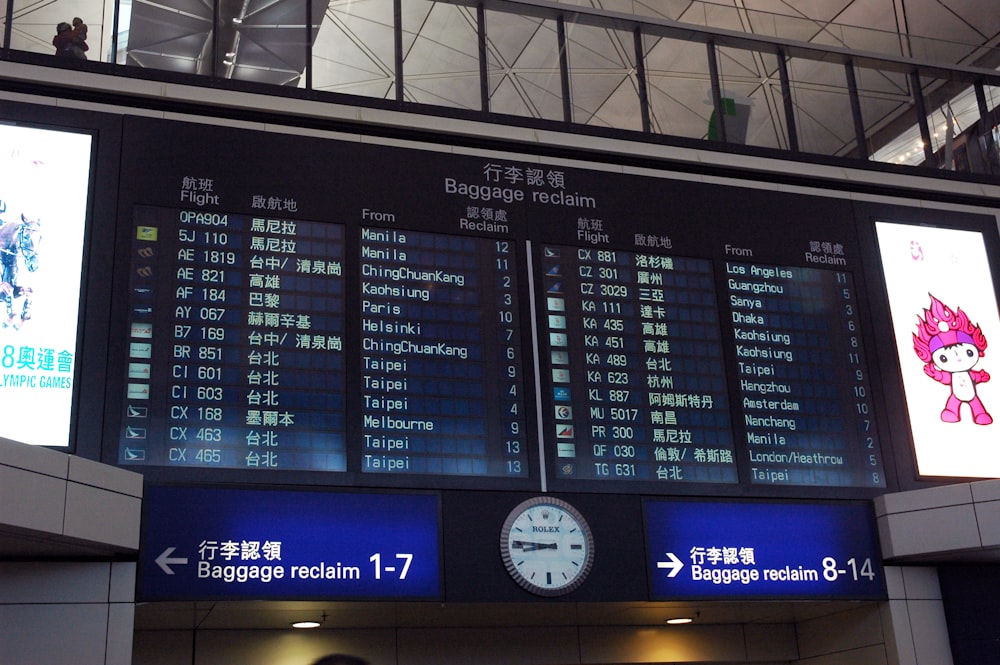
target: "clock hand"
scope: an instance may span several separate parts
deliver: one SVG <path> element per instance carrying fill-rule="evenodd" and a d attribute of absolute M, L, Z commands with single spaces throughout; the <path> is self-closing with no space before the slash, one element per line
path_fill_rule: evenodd
<path fill-rule="evenodd" d="M 511 549 L 521 549 L 526 552 L 531 552 L 544 549 L 552 549 L 554 550 L 559 549 L 557 543 L 541 543 L 529 541 L 522 541 L 516 540 L 511 543 Z"/>

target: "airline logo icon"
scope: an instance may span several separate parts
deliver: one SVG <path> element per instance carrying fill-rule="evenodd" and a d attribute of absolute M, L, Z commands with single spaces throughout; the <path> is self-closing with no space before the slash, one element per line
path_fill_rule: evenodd
<path fill-rule="evenodd" d="M 559 383 L 570 383 L 570 373 L 568 369 L 553 368 L 552 373 L 552 377 L 554 382 Z"/>
<path fill-rule="evenodd" d="M 561 266 L 557 264 L 549 268 L 546 272 L 546 276 L 561 276 Z"/>
<path fill-rule="evenodd" d="M 547 289 L 547 293 L 558 294 L 562 294 L 562 286 L 561 282 L 557 281 L 549 285 Z"/>
<path fill-rule="evenodd" d="M 561 420 L 572 420 L 572 407 L 567 405 L 555 405 L 555 415 L 556 419 Z"/>
<path fill-rule="evenodd" d="M 136 226 L 136 239 L 141 241 L 154 242 L 157 240 L 158 232 L 158 228 L 149 226 Z"/>
<path fill-rule="evenodd" d="M 564 351 L 551 351 L 551 360 L 553 364 L 569 365 L 569 359 L 568 352 Z"/>
<path fill-rule="evenodd" d="M 127 426 L 125 429 L 125 438 L 131 440 L 146 439 L 146 429 L 137 427 Z"/>
<path fill-rule="evenodd" d="M 126 414 L 128 418 L 148 418 L 148 407 L 142 406 L 137 406 L 129 404 L 127 407 L 127 412 Z"/>
<path fill-rule="evenodd" d="M 543 254 L 545 258 L 558 258 L 562 255 L 558 248 L 548 247 L 543 248 Z"/>
<path fill-rule="evenodd" d="M 564 347 L 568 346 L 568 338 L 567 334 L 563 333 L 554 333 L 550 332 L 549 335 L 550 346 L 560 347 Z"/>
<path fill-rule="evenodd" d="M 152 346 L 148 343 L 132 342 L 130 345 L 130 357 L 137 358 L 147 359 L 151 358 L 151 352 Z"/>
<path fill-rule="evenodd" d="M 147 339 L 152 338 L 152 323 L 142 323 L 134 322 L 131 326 L 131 337 L 138 338 L 143 338 Z"/>
<path fill-rule="evenodd" d="M 124 457 L 125 461 L 144 461 L 146 458 L 146 453 L 145 449 L 140 449 L 124 448 Z"/>
<path fill-rule="evenodd" d="M 129 383 L 127 387 L 127 399 L 136 399 L 149 400 L 149 384 L 135 383 Z"/>
<path fill-rule="evenodd" d="M 548 325 L 550 329 L 566 329 L 566 317 L 561 315 L 548 315 Z"/>
<path fill-rule="evenodd" d="M 133 379 L 141 379 L 146 380 L 150 379 L 151 367 L 150 363 L 129 363 L 128 370 L 128 378 Z"/>
<path fill-rule="evenodd" d="M 569 424 L 556 424 L 556 434 L 557 438 L 564 439 L 570 439 L 574 438 L 574 426 Z"/>
<path fill-rule="evenodd" d="M 553 397 L 555 401 L 563 401 L 561 402 L 571 401 L 571 393 L 569 387 L 555 387 L 553 390 Z"/>
<path fill-rule="evenodd" d="M 560 312 L 565 312 L 565 301 L 563 298 L 553 297 L 547 297 L 547 308 L 549 311 Z"/>
<path fill-rule="evenodd" d="M 557 456 L 563 458 L 574 457 L 576 456 L 575 449 L 575 444 L 571 443 L 557 443 Z"/>

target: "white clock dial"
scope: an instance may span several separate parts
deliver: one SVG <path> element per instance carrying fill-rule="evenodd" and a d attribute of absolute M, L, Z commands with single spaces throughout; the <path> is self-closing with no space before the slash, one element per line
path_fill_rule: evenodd
<path fill-rule="evenodd" d="M 505 566 L 512 578 L 525 589 L 538 595 L 549 596 L 561 595 L 577 588 L 583 583 L 593 563 L 594 543 L 590 529 L 582 515 L 568 503 L 559 499 L 543 497 L 526 500 L 514 509 L 507 518 L 501 532 L 501 555 Z"/>

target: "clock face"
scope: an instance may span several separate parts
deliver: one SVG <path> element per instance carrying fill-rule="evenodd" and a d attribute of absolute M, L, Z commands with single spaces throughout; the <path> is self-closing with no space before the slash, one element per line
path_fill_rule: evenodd
<path fill-rule="evenodd" d="M 516 582 L 530 592 L 544 596 L 556 596 L 571 592 L 583 583 L 593 563 L 594 543 L 591 531 L 581 514 L 569 504 L 559 499 L 543 497 L 526 500 L 515 508 L 506 519 L 501 532 L 501 554 L 505 567 Z"/>

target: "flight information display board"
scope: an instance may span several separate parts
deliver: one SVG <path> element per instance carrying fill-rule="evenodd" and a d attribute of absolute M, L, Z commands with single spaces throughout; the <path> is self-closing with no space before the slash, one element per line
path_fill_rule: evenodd
<path fill-rule="evenodd" d="M 228 468 L 269 468 L 346 471 L 344 329 L 344 226 L 278 218 L 139 206 L 134 215 L 130 271 L 128 356 L 119 462 Z"/>
<path fill-rule="evenodd" d="M 548 432 L 556 450 L 556 475 L 561 478 L 730 483 L 738 481 L 712 262 L 657 254 L 544 245 L 539 259 L 545 297 L 547 350 L 544 356 L 552 380 L 553 418 Z"/>
<path fill-rule="evenodd" d="M 874 426 L 868 366 L 860 330 L 857 296 L 852 275 L 845 271 L 726 262 L 727 292 L 734 333 L 740 403 L 752 483 L 764 484 L 884 486 L 885 479 L 877 433 Z"/>
<path fill-rule="evenodd" d="M 363 443 L 362 471 L 369 473 L 407 473 L 520 477 L 528 476 L 520 320 L 517 304 L 517 267 L 513 244 L 509 241 L 365 227 L 361 229 L 361 391 L 363 403 L 362 439 Z"/>
<path fill-rule="evenodd" d="M 139 170 L 142 147 L 162 143 L 163 123 L 130 119 L 120 207 L 129 210 L 127 254 L 128 298 L 115 317 L 126 340 L 119 378 L 118 464 L 133 466 L 315 472 L 304 481 L 367 486 L 574 491 L 780 494 L 787 488 L 885 488 L 887 484 L 872 350 L 860 232 L 850 202 L 500 159 L 259 133 L 242 142 L 243 132 L 170 124 L 178 140 L 165 148 L 154 172 Z M 268 156 L 284 151 L 302 158 L 279 171 L 263 168 Z M 304 165 L 324 160 L 337 167 L 335 180 Z"/>

